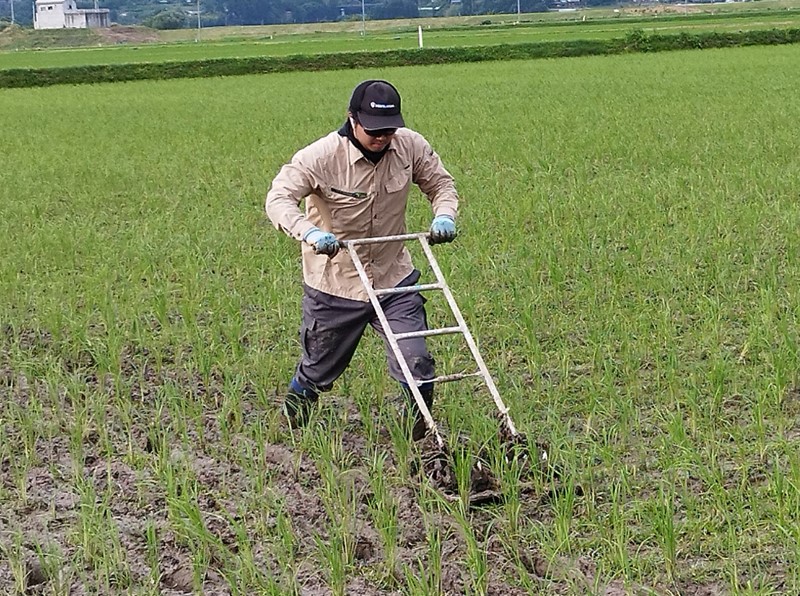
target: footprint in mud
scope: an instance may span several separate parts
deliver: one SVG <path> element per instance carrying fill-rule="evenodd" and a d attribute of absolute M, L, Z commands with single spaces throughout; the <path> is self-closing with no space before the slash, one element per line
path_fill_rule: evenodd
<path fill-rule="evenodd" d="M 194 591 L 194 573 L 191 565 L 187 563 L 179 564 L 162 576 L 161 582 L 163 586 L 171 589 L 186 593 L 190 593 Z"/>
<path fill-rule="evenodd" d="M 25 590 L 25 594 L 33 594 L 38 592 L 47 583 L 49 579 L 47 574 L 43 568 L 38 557 L 31 557 L 26 563 Z"/>

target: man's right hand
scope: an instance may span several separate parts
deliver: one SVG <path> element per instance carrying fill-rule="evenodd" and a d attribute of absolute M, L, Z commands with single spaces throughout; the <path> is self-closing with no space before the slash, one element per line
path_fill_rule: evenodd
<path fill-rule="evenodd" d="M 316 227 L 314 227 L 303 236 L 303 241 L 312 246 L 316 254 L 325 254 L 332 259 L 339 251 L 340 245 L 334 233 L 326 232 Z"/>

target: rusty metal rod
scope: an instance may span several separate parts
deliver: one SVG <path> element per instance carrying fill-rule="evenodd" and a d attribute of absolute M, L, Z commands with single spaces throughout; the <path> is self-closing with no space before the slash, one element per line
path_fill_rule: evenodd
<path fill-rule="evenodd" d="M 394 336 L 399 340 L 418 337 L 423 337 L 461 333 L 463 330 L 459 327 L 445 327 L 447 328 L 442 328 L 409 332 L 397 334 Z"/>

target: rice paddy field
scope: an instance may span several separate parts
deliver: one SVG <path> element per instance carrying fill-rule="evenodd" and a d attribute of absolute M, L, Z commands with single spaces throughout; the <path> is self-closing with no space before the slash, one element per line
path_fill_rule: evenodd
<path fill-rule="evenodd" d="M 793 0 L 775 1 L 763 0 L 758 3 L 695 5 L 664 5 L 663 11 L 659 11 L 659 5 L 627 10 L 616 15 L 606 9 L 592 9 L 568 13 L 538 13 L 523 15 L 519 23 L 515 22 L 516 15 L 495 15 L 454 19 L 419 19 L 407 21 L 371 21 L 363 25 L 352 22 L 295 26 L 287 25 L 256 27 L 222 27 L 197 30 L 162 31 L 127 29 L 56 31 L 0 36 L 0 68 L 39 68 L 226 58 L 408 49 L 419 47 L 418 26 L 423 27 L 423 46 L 429 48 L 485 46 L 504 44 L 623 38 L 632 31 L 662 35 L 714 32 L 726 33 L 752 30 L 800 28 L 800 2 Z M 46 43 L 78 46 L 43 49 L 34 45 Z M 148 42 L 136 41 L 140 36 L 148 37 Z"/>
<path fill-rule="evenodd" d="M 800 385 L 798 379 L 800 176 L 795 123 L 800 119 L 799 45 L 535 61 L 4 90 L 0 98 L 0 593 L 59 594 L 665 594 L 791 594 L 800 592 Z M 442 385 L 433 413 L 449 440 L 460 475 L 481 448 L 496 462 L 503 500 L 480 508 L 445 499 L 415 472 L 418 450 L 398 423 L 398 387 L 386 375 L 383 345 L 369 333 L 309 428 L 289 431 L 278 409 L 299 352 L 301 278 L 298 245 L 267 224 L 262 201 L 273 176 L 294 151 L 340 125 L 354 84 L 371 77 L 388 78 L 401 89 L 407 123 L 427 136 L 456 178 L 462 199 L 458 241 L 434 250 L 517 427 L 532 440 L 547 442 L 554 469 L 529 473 L 498 463 L 494 403 L 473 380 Z M 473 367 L 457 336 L 429 340 L 441 374 Z M 408 229 L 426 230 L 432 214 L 423 196 L 412 194 Z M 450 319 L 442 298 L 432 294 L 427 306 L 432 326 L 447 325 Z M 415 251 L 424 280 L 431 275 Z"/>

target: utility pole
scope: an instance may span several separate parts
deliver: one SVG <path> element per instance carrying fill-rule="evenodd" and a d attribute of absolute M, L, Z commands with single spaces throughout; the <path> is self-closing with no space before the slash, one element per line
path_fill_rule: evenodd
<path fill-rule="evenodd" d="M 14 2 L 14 1 L 15 0 L 10 0 L 11 16 L 11 23 L 12 25 L 15 24 Z"/>
<path fill-rule="evenodd" d="M 199 41 L 201 25 L 200 1 L 201 0 L 197 0 L 196 4 L 197 20 L 197 31 L 196 42 L 198 42 Z"/>
<path fill-rule="evenodd" d="M 365 36 L 365 0 L 361 0 L 362 23 L 361 29 L 361 33 L 362 37 Z"/>
<path fill-rule="evenodd" d="M 520 0 L 517 0 L 517 24 L 521 23 L 520 22 L 520 16 L 521 12 L 520 7 Z"/>

